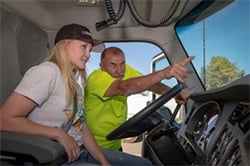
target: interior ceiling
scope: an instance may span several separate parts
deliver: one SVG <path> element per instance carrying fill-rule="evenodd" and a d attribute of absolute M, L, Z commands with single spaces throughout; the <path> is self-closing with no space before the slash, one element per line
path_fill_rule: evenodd
<path fill-rule="evenodd" d="M 78 5 L 75 0 L 10 0 L 1 0 L 1 6 L 19 13 L 26 18 L 36 23 L 40 26 L 48 30 L 53 30 L 70 21 L 79 23 L 83 23 L 87 26 L 94 27 L 96 22 L 100 22 L 109 18 L 104 1 L 102 0 L 101 5 L 94 6 L 90 6 Z M 165 16 L 167 12 L 171 7 L 174 0 L 133 0 L 135 7 L 139 14 L 143 19 L 147 21 L 158 22 Z M 126 5 L 125 12 L 118 24 L 112 26 L 115 27 L 137 26 L 139 25 L 132 15 L 127 4 Z M 198 0 L 194 1 L 188 1 L 189 5 L 186 0 L 182 0 L 178 9 L 173 18 L 179 18 L 179 15 L 184 15 L 188 10 L 189 12 L 188 6 L 192 7 L 199 2 Z M 120 0 L 112 0 L 112 5 L 115 12 L 118 11 Z"/>

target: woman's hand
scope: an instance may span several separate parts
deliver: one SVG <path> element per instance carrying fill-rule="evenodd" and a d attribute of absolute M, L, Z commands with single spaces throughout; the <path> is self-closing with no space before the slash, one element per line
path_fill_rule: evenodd
<path fill-rule="evenodd" d="M 78 159 L 80 155 L 81 151 L 80 148 L 75 140 L 69 135 L 62 130 L 60 128 L 60 131 L 57 139 L 56 139 L 59 143 L 63 145 L 67 154 L 68 158 L 68 163 L 72 162 Z"/>

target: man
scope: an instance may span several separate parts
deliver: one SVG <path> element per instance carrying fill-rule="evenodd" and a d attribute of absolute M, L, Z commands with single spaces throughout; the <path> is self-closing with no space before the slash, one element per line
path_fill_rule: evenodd
<path fill-rule="evenodd" d="M 125 61 L 125 56 L 122 50 L 116 47 L 109 47 L 102 52 L 100 65 L 100 69 L 94 71 L 89 76 L 85 90 L 85 98 L 86 120 L 90 129 L 95 137 L 99 147 L 117 150 L 121 149 L 121 140 L 108 141 L 106 137 L 111 131 L 121 125 L 127 118 L 127 97 L 130 95 L 142 92 L 146 90 L 149 90 L 159 94 L 164 94 L 170 88 L 160 83 L 161 80 L 174 77 L 182 83 L 187 74 L 185 64 L 191 61 L 194 57 L 187 58 L 164 69 L 144 76 L 130 66 Z M 185 103 L 189 95 L 187 90 L 185 89 L 176 97 L 176 101 L 181 104 Z"/>

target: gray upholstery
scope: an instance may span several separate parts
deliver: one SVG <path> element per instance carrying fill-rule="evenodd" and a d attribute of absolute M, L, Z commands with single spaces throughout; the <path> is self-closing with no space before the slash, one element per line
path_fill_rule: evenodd
<path fill-rule="evenodd" d="M 1 35 L 1 47 L 0 61 L 1 65 L 0 86 L 0 99 L 1 105 L 15 88 L 28 68 L 40 62 L 46 54 L 48 50 L 48 40 L 47 33 L 28 21 L 16 16 L 1 9 Z M 51 164 L 51 165 L 63 162 L 67 159 L 65 155 L 64 149 L 61 145 L 54 141 L 44 138 L 28 135 L 21 134 L 10 132 L 2 132 L 1 130 L 0 135 L 0 159 L 18 159 L 18 157 L 25 155 L 30 156 L 37 162 L 41 164 Z M 6 161 L 0 161 L 1 163 Z"/>
<path fill-rule="evenodd" d="M 3 103 L 13 90 L 16 86 L 24 74 L 27 69 L 33 65 L 34 65 L 41 61 L 46 54 L 48 50 L 48 38 L 46 33 L 35 25 L 30 22 L 5 11 L 1 9 L 1 35 L 0 33 L 1 39 L 1 62 L 0 93 L 1 94 L 0 101 L 1 106 Z"/>
<path fill-rule="evenodd" d="M 6 152 L 10 152 L 14 155 L 10 155 L 18 159 L 23 156 L 26 155 L 30 157 L 30 160 L 35 159 L 38 163 L 43 164 L 51 164 L 49 165 L 57 164 L 55 165 L 60 164 L 66 161 L 67 158 L 65 153 L 64 150 L 63 146 L 54 141 L 45 138 L 34 136 L 23 134 L 16 133 L 12 132 L 1 132 L 1 153 L 3 153 L 1 157 L 3 158 L 4 157 Z"/>
<path fill-rule="evenodd" d="M 16 36 L 18 29 L 18 25 L 20 24 L 20 20 L 15 16 L 6 13 L 1 10 L 1 15 L 3 15 L 1 19 L 1 35 L 0 33 L 1 39 L 1 67 L 0 84 L 1 88 L 0 89 L 0 94 L 1 106 L 4 101 L 9 95 L 15 87 L 21 78 L 22 77 L 20 71 L 18 59 L 17 47 L 16 42 Z"/>

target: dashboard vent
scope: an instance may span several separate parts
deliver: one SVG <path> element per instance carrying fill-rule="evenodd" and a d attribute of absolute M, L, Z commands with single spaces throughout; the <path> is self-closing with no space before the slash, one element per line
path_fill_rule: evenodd
<path fill-rule="evenodd" d="M 240 149 L 238 145 L 237 146 L 238 142 L 237 141 L 237 143 L 231 152 L 231 154 L 229 155 L 227 159 L 223 165 L 236 165 L 234 166 L 238 165 L 242 165 L 241 158 Z"/>
<path fill-rule="evenodd" d="M 249 107 L 249 103 L 242 103 L 238 104 L 231 116 L 230 115 L 229 122 L 233 125 L 238 125 L 241 130 L 242 130 L 244 134 L 245 133 L 249 130 L 250 122 L 250 116 Z"/>
<path fill-rule="evenodd" d="M 208 165 L 214 166 L 221 165 L 241 165 L 241 155 L 239 151 L 239 145 L 237 140 L 233 139 L 233 132 L 229 129 L 230 128 L 226 125 L 223 130 L 214 147 L 211 153 L 208 157 L 208 162 L 207 160 Z M 222 159 L 227 159 L 223 161 L 222 160 Z"/>

